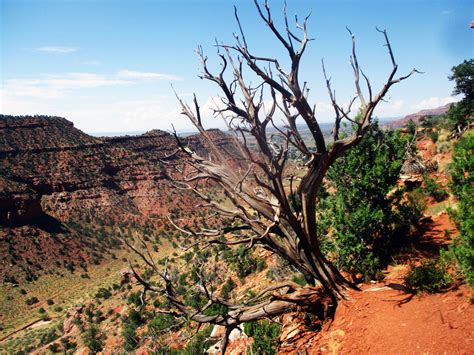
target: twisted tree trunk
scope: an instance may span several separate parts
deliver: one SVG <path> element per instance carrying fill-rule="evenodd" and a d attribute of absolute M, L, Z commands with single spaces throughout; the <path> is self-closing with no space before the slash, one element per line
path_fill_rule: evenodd
<path fill-rule="evenodd" d="M 226 350 L 228 333 L 241 323 L 280 315 L 290 311 L 301 310 L 315 313 L 322 317 L 332 313 L 348 287 L 353 287 L 323 254 L 320 247 L 323 236 L 317 234 L 317 199 L 327 170 L 336 159 L 360 141 L 370 126 L 373 113 L 391 86 L 407 78 L 417 71 L 413 70 L 407 75 L 395 78 L 398 69 L 386 32 L 381 30 L 393 67 L 380 91 L 375 94 L 367 77 L 360 68 L 355 49 L 355 38 L 349 30 L 352 41 L 352 53 L 350 60 L 354 75 L 355 95 L 345 109 L 339 105 L 323 64 L 323 70 L 335 117 L 331 145 L 327 146 L 313 106 L 308 101 L 308 87 L 300 85 L 299 74 L 301 59 L 310 40 L 307 33 L 307 16 L 301 24 L 296 18 L 296 34 L 289 24 L 285 9 L 283 13 L 285 28 L 277 30 L 267 1 L 262 6 L 255 0 L 256 9 L 263 21 L 288 54 L 290 65 L 289 72 L 283 69 L 278 59 L 255 55 L 250 52 L 242 26 L 236 10 L 235 15 L 239 30 L 233 45 L 216 44 L 222 67 L 218 74 L 212 74 L 207 65 L 207 59 L 199 47 L 198 52 L 202 62 L 203 72 L 201 78 L 214 82 L 221 89 L 222 97 L 213 112 L 225 121 L 240 151 L 240 169 L 236 169 L 229 162 L 233 157 L 229 157 L 215 143 L 210 133 L 203 127 L 199 105 L 195 95 L 192 108 L 177 95 L 183 113 L 199 131 L 210 153 L 210 158 L 200 156 L 186 145 L 186 141 L 175 135 L 183 158 L 192 168 L 193 174 L 181 179 L 175 179 L 176 186 L 194 193 L 202 199 L 202 206 L 211 208 L 234 223 L 221 229 L 196 231 L 176 226 L 181 231 L 195 238 L 197 244 L 246 245 L 250 248 L 258 244 L 278 255 L 301 273 L 310 285 L 305 287 L 287 283 L 264 292 L 265 300 L 251 306 L 231 304 L 214 296 L 202 278 L 201 286 L 209 302 L 203 309 L 193 310 L 186 306 L 175 291 L 167 270 L 159 270 L 150 257 L 135 249 L 159 276 L 164 284 L 160 286 L 153 286 L 135 274 L 146 290 L 160 291 L 169 301 L 172 307 L 159 311 L 198 322 L 222 325 L 227 329 L 222 346 L 222 353 Z M 211 181 L 223 191 L 231 206 L 221 204 L 206 194 L 199 183 L 204 180 Z M 292 188 L 296 179 L 287 168 L 289 151 L 300 156 L 303 162 L 299 168 L 303 173 L 297 186 Z M 213 304 L 225 305 L 229 311 L 227 315 L 207 316 L 203 312 Z M 354 127 L 350 135 L 340 138 L 340 128 L 343 121 Z M 260 80 L 254 84 L 244 78 L 244 67 Z M 276 124 L 276 111 L 286 119 L 286 125 L 281 127 Z M 360 104 L 357 117 L 350 112 L 355 101 Z M 304 141 L 302 129 L 310 132 L 311 142 Z M 249 146 L 250 137 L 256 144 L 256 150 Z M 361 76 L 366 85 L 365 94 L 360 82 Z M 277 134 L 269 134 L 269 124 Z"/>

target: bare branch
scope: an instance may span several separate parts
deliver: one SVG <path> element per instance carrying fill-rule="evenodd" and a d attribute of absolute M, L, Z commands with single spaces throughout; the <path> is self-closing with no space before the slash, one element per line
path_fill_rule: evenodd
<path fill-rule="evenodd" d="M 174 287 L 167 262 L 163 271 L 159 270 L 147 248 L 140 250 L 126 241 L 127 245 L 141 257 L 146 265 L 155 271 L 160 280 L 159 287 L 152 284 L 133 271 L 144 288 L 143 300 L 147 290 L 160 291 L 170 304 L 169 310 L 161 311 L 199 323 L 209 323 L 226 327 L 220 348 L 225 352 L 230 332 L 243 322 L 274 317 L 289 311 L 327 309 L 326 302 L 336 306 L 339 299 L 344 298 L 346 289 L 355 286 L 346 280 L 321 250 L 322 237 L 318 233 L 316 219 L 317 200 L 326 173 L 335 160 L 349 149 L 359 143 L 371 125 L 374 111 L 392 86 L 419 72 L 414 68 L 409 74 L 396 77 L 398 67 L 386 31 L 377 29 L 383 36 L 392 67 L 384 84 L 378 92 L 373 90 L 368 77 L 361 68 L 356 51 L 355 35 L 348 29 L 351 39 L 351 65 L 354 77 L 355 96 L 350 98 L 347 105 L 339 104 L 323 61 L 322 68 L 335 119 L 332 135 L 333 143 L 329 149 L 316 115 L 316 106 L 308 101 L 308 86 L 305 80 L 301 86 L 299 77 L 301 60 L 310 41 L 307 24 L 310 14 L 301 23 L 296 16 L 294 27 L 290 27 L 285 5 L 283 9 L 284 26 L 280 29 L 275 25 L 268 1 L 261 4 L 254 0 L 257 12 L 276 40 L 285 50 L 290 68 L 282 68 L 283 59 L 252 53 L 236 8 L 234 14 L 239 29 L 233 44 L 216 43 L 217 55 L 220 60 L 220 68 L 214 74 L 208 67 L 208 61 L 201 48 L 196 49 L 202 65 L 201 78 L 215 83 L 222 95 L 214 109 L 214 115 L 224 120 L 233 136 L 227 139 L 204 128 L 198 99 L 194 94 L 192 108 L 175 93 L 183 113 L 199 131 L 199 155 L 193 148 L 192 140 L 180 139 L 175 130 L 173 133 L 187 168 L 176 168 L 177 174 L 170 178 L 175 188 L 194 194 L 203 202 L 197 206 L 211 208 L 228 219 L 227 226 L 193 230 L 181 223 L 176 223 L 169 219 L 171 225 L 193 239 L 191 247 L 218 244 L 229 246 L 242 245 L 252 248 L 257 244 L 281 257 L 304 276 L 309 286 L 301 287 L 292 283 L 276 285 L 264 290 L 253 300 L 256 304 L 234 305 L 217 297 L 206 273 L 200 270 L 199 282 L 195 285 L 208 301 L 200 310 L 188 307 Z M 228 306 L 226 314 L 207 316 L 204 311 L 217 304 Z M 304 160 L 296 172 L 288 171 L 289 161 L 293 155 L 302 156 Z M 204 189 L 211 187 L 219 189 L 224 194 L 226 202 L 218 201 Z M 341 123 L 348 121 L 353 127 L 352 133 L 342 138 Z M 360 110 L 356 116 L 352 111 L 356 101 L 360 102 Z M 309 140 L 305 137 L 299 121 L 309 132 Z M 286 126 L 280 127 L 276 122 L 282 116 Z M 225 149 L 219 139 L 226 139 Z M 365 86 L 360 83 L 362 76 Z"/>

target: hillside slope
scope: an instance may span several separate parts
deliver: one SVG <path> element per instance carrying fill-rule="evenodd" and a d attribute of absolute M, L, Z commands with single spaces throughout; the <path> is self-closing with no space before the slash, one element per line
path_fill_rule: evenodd
<path fill-rule="evenodd" d="M 120 243 L 115 236 L 106 237 L 87 229 L 87 225 L 106 226 L 148 225 L 160 228 L 166 215 L 179 209 L 184 217 L 196 204 L 193 195 L 173 188 L 169 175 L 178 176 L 183 164 L 179 154 L 173 155 L 178 149 L 175 138 L 169 133 L 156 130 L 137 136 L 98 138 L 90 136 L 75 128 L 71 122 L 59 117 L 31 116 L 14 117 L 1 115 L 0 120 L 0 256 L 0 276 L 17 275 L 18 269 L 49 269 L 55 259 L 89 263 L 92 255 L 94 260 L 100 259 L 100 253 L 91 253 L 91 244 L 102 244 L 104 253 Z M 233 149 L 227 136 L 221 132 L 215 130 L 210 132 L 223 149 Z M 195 151 L 205 154 L 206 150 L 198 136 L 190 136 L 184 139 Z"/>

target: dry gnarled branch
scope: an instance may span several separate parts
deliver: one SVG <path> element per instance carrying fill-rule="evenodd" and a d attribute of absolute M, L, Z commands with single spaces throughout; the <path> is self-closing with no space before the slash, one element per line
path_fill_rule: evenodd
<path fill-rule="evenodd" d="M 208 67 L 207 58 L 199 46 L 198 51 L 203 70 L 201 78 L 215 83 L 221 91 L 220 106 L 214 110 L 227 124 L 231 133 L 238 137 L 234 141 L 237 153 L 232 157 L 227 156 L 203 125 L 201 110 L 195 95 L 192 108 L 176 94 L 184 115 L 191 121 L 200 133 L 210 155 L 207 159 L 191 149 L 175 134 L 177 142 L 194 174 L 181 181 L 176 181 L 176 185 L 192 191 L 210 207 L 239 223 L 236 225 L 210 231 L 194 231 L 176 226 L 181 231 L 194 237 L 197 243 L 223 243 L 229 245 L 248 243 L 252 246 L 258 244 L 278 255 L 303 274 L 309 286 L 288 285 L 267 290 L 260 296 L 271 295 L 266 300 L 251 306 L 230 305 L 215 297 L 206 287 L 204 279 L 201 284 L 210 303 L 226 304 L 229 310 L 228 315 L 206 316 L 199 310 L 191 310 L 178 298 L 167 271 L 156 271 L 164 285 L 161 289 L 137 278 L 147 289 L 163 292 L 177 313 L 199 323 L 208 323 L 226 326 L 226 335 L 243 322 L 272 317 L 298 309 L 312 310 L 315 303 L 330 301 L 335 308 L 339 299 L 344 297 L 345 289 L 354 286 L 346 280 L 321 251 L 320 246 L 323 236 L 318 235 L 316 216 L 317 197 L 327 170 L 336 159 L 360 141 L 371 125 L 374 111 L 392 86 L 419 72 L 414 68 L 409 74 L 396 77 L 398 67 L 386 31 L 377 29 L 382 34 L 392 67 L 384 84 L 378 92 L 374 91 L 366 74 L 362 70 L 357 56 L 355 35 L 348 29 L 352 45 L 350 61 L 354 76 L 355 95 L 346 109 L 338 104 L 323 62 L 323 71 L 335 117 L 331 145 L 327 145 L 315 112 L 315 106 L 309 103 L 307 83 L 301 85 L 299 76 L 301 59 L 309 42 L 307 23 L 309 15 L 301 23 L 295 18 L 295 29 L 291 28 L 285 9 L 283 13 L 285 26 L 282 30 L 276 27 L 268 1 L 261 5 L 255 0 L 255 6 L 260 17 L 286 51 L 290 62 L 289 70 L 285 70 L 278 59 L 257 55 L 251 52 L 236 9 L 235 16 L 239 31 L 233 44 L 216 43 L 221 70 L 215 75 Z M 210 181 L 224 193 L 232 207 L 225 207 L 200 191 L 199 185 L 189 184 L 200 180 Z M 306 159 L 299 180 L 290 176 L 290 192 L 285 184 L 289 176 L 287 169 L 290 147 Z M 340 126 L 345 120 L 355 128 L 347 137 L 340 138 Z M 244 77 L 244 66 L 260 81 L 255 85 L 248 83 Z M 270 109 L 264 110 L 264 94 L 270 95 Z M 286 120 L 284 128 L 277 125 L 276 118 L 282 116 Z M 357 113 L 352 115 L 352 107 L 356 101 L 361 105 Z M 303 140 L 303 130 L 310 132 L 311 142 Z M 269 133 L 269 124 L 275 130 L 280 138 Z M 224 353 L 227 343 L 227 336 L 223 338 L 222 348 Z M 234 233 L 242 230 L 251 231 L 251 235 Z M 366 87 L 364 91 L 361 81 L 362 77 Z M 141 257 L 146 261 L 147 255 L 141 253 Z M 282 292 L 269 294 L 277 289 Z M 148 265 L 154 268 L 154 264 L 149 261 Z"/>

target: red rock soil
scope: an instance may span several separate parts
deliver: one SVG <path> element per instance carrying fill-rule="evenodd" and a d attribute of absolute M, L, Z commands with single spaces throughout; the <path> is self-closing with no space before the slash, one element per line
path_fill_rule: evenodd
<path fill-rule="evenodd" d="M 298 327 L 288 319 L 284 324 L 283 330 L 288 340 L 280 350 L 280 354 L 319 354 L 323 353 L 342 354 L 474 354 L 474 322 L 473 291 L 464 285 L 436 294 L 415 296 L 405 289 L 403 280 L 409 268 L 408 264 L 438 254 L 437 250 L 444 245 L 449 243 L 449 239 L 454 235 L 455 229 L 445 211 L 431 218 L 425 233 L 415 245 L 416 252 L 407 263 L 389 267 L 386 271 L 385 279 L 381 282 L 361 286 L 361 292 L 350 291 L 347 299 L 338 306 L 333 322 L 325 326 L 320 333 L 300 332 L 294 330 Z M 450 237 L 445 234 L 446 229 L 450 231 Z M 296 335 L 292 339 L 291 332 Z"/>
<path fill-rule="evenodd" d="M 474 327 L 472 321 L 474 317 L 473 307 L 469 300 L 473 293 L 464 286 L 459 289 L 433 295 L 413 296 L 405 291 L 400 285 L 402 280 L 396 278 L 390 278 L 383 284 L 368 285 L 363 287 L 361 292 L 354 292 L 350 294 L 350 299 L 344 302 L 338 307 L 334 322 L 326 329 L 309 342 L 310 346 L 307 353 L 311 354 L 324 353 L 382 354 L 472 354 L 474 350 Z M 292 353 L 303 353 L 301 348 Z"/>

